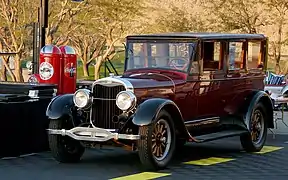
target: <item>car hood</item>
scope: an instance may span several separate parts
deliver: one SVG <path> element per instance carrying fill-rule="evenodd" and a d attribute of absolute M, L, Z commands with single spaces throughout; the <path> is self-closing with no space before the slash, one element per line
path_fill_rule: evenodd
<path fill-rule="evenodd" d="M 113 84 L 117 85 L 122 84 L 126 87 L 127 90 L 133 90 L 133 91 L 137 98 L 137 102 L 140 103 L 144 100 L 151 97 L 164 98 L 173 99 L 176 93 L 176 88 L 181 90 L 181 86 L 185 84 L 185 82 L 184 78 L 174 76 L 171 74 L 168 75 L 164 74 L 150 73 L 147 73 L 143 74 L 138 74 L 118 76 L 112 76 L 100 79 L 96 81 L 97 83 L 106 84 L 106 86 L 113 86 Z"/>
<path fill-rule="evenodd" d="M 168 87 L 166 88 L 173 87 L 175 90 L 175 86 L 179 84 L 184 83 L 184 80 L 174 78 L 164 74 L 153 73 L 150 73 L 146 74 L 134 74 L 131 76 L 124 76 L 120 78 L 130 82 L 132 85 L 134 89 L 141 89 L 146 88 L 144 89 L 153 88 L 161 88 Z"/>

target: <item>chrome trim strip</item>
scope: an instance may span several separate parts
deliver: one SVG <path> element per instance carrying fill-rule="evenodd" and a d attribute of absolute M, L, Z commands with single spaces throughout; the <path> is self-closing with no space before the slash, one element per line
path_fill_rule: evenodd
<path fill-rule="evenodd" d="M 186 124 L 188 124 L 201 123 L 202 122 L 209 121 L 213 120 L 211 121 L 215 120 L 213 121 L 218 122 L 220 121 L 220 118 L 218 117 L 208 117 L 210 118 L 198 119 L 184 122 L 186 126 Z"/>
<path fill-rule="evenodd" d="M 104 142 L 112 139 L 116 140 L 120 139 L 133 140 L 138 140 L 140 139 L 140 135 L 137 135 L 121 134 L 109 132 L 112 130 L 108 130 L 100 128 L 99 128 L 75 127 L 75 128 L 69 130 L 61 129 L 47 129 L 48 133 L 51 134 L 66 136 L 68 136 L 76 140 L 85 141 L 100 142 Z"/>
<path fill-rule="evenodd" d="M 102 85 L 113 86 L 114 83 L 118 83 L 124 85 L 127 91 L 135 92 L 134 91 L 134 90 L 133 86 L 130 81 L 127 80 L 127 79 L 115 76 L 113 77 L 108 77 L 96 80 L 97 81 L 93 82 L 92 87 L 92 94 L 93 92 L 93 88 L 96 84 L 100 84 L 101 83 Z"/>

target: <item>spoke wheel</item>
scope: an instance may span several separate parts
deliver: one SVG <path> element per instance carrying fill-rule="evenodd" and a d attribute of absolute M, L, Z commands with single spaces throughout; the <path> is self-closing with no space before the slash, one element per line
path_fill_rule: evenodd
<path fill-rule="evenodd" d="M 265 106 L 261 103 L 258 103 L 254 108 L 254 110 L 251 115 L 248 123 L 248 127 L 249 133 L 240 136 L 241 143 L 243 148 L 248 152 L 256 152 L 260 151 L 263 147 L 266 141 L 267 133 L 267 119 L 266 110 Z"/>
<path fill-rule="evenodd" d="M 154 130 L 152 134 L 152 149 L 153 157 L 158 161 L 160 161 L 164 159 L 167 155 L 169 151 L 171 144 L 171 132 L 169 124 L 165 120 L 161 119 L 155 124 Z"/>
<path fill-rule="evenodd" d="M 258 109 L 256 110 L 255 110 L 252 116 L 251 125 L 251 136 L 253 143 L 258 144 L 259 144 L 263 136 L 264 132 L 264 119 L 263 115 L 259 109 Z"/>
<path fill-rule="evenodd" d="M 174 124 L 172 118 L 168 112 L 162 109 L 158 115 L 158 116 L 152 124 L 145 126 L 139 126 L 139 134 L 141 138 L 138 142 L 138 151 L 140 160 L 145 168 L 145 169 L 150 170 L 156 170 L 165 168 L 168 164 L 172 158 L 174 154 L 176 145 L 175 131 Z"/>

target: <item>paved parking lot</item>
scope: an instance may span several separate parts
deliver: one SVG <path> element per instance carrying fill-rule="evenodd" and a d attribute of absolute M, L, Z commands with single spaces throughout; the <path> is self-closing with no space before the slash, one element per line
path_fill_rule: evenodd
<path fill-rule="evenodd" d="M 18 180 L 22 179 L 33 180 L 66 180 L 64 179 L 74 180 L 78 179 L 85 180 L 103 180 L 108 179 L 121 180 L 168 179 L 206 179 L 222 179 L 248 179 L 271 179 L 276 180 L 280 179 L 287 180 L 288 174 L 288 135 L 277 135 L 274 140 L 270 134 L 266 145 L 262 152 L 258 153 L 249 153 L 243 152 L 238 137 L 221 140 L 203 144 L 188 144 L 181 152 L 177 154 L 169 168 L 155 173 L 151 172 L 144 172 L 141 167 L 138 157 L 136 153 L 127 152 L 121 149 L 116 149 L 90 150 L 86 152 L 81 162 L 77 164 L 60 164 L 54 161 L 49 152 L 41 153 L 19 158 L 4 159 L 0 160 L 0 170 L 1 180 Z"/>
<path fill-rule="evenodd" d="M 279 111 L 274 111 L 274 118 L 278 118 L 277 119 L 274 124 L 275 124 L 275 129 L 273 129 L 273 132 L 276 134 L 287 134 L 288 136 L 288 111 L 284 111 L 283 116 L 283 122 L 282 119 L 282 113 Z"/>

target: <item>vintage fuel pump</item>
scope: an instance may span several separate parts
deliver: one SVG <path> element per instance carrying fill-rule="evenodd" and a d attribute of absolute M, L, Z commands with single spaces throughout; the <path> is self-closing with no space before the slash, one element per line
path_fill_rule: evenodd
<path fill-rule="evenodd" d="M 72 47 L 68 46 L 62 46 L 59 48 L 54 45 L 47 45 L 42 48 L 40 52 L 39 67 L 39 74 L 34 74 L 29 77 L 28 82 L 33 83 L 40 83 L 53 84 L 57 85 L 57 95 L 70 93 L 74 93 L 76 90 L 76 86 L 77 76 L 76 72 L 77 66 L 77 56 L 75 51 Z"/>
<path fill-rule="evenodd" d="M 77 73 L 76 74 L 77 64 L 77 56 L 75 51 L 72 47 L 68 46 L 61 46 L 60 49 L 62 53 L 61 67 L 61 70 L 60 70 L 62 74 L 61 77 L 61 83 L 59 86 L 59 88 L 60 92 L 65 93 L 74 93 L 76 89 Z"/>
<path fill-rule="evenodd" d="M 42 83 L 55 84 L 59 85 L 60 81 L 61 73 L 59 70 L 61 66 L 61 62 L 62 54 L 60 50 L 57 46 L 51 45 L 47 45 L 42 48 L 40 52 L 39 69 L 39 76 L 40 78 L 39 83 Z"/>

